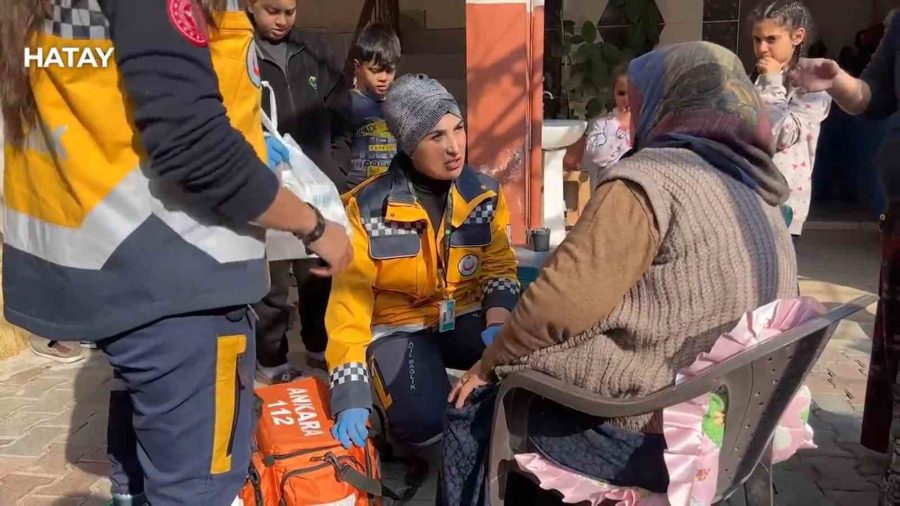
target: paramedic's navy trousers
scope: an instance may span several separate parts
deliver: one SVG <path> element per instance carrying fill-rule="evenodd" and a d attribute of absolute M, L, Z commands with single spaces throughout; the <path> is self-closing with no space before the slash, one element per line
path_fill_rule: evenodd
<path fill-rule="evenodd" d="M 370 345 L 367 355 L 377 405 L 386 412 L 388 429 L 398 443 L 413 446 L 427 446 L 440 441 L 450 388 L 446 368 L 468 370 L 480 359 L 485 347 L 481 339 L 484 326 L 481 313 L 472 313 L 457 317 L 454 330 L 442 333 L 432 330 L 425 330 L 414 333 L 397 333 L 380 338 Z"/>
<path fill-rule="evenodd" d="M 255 321 L 247 305 L 167 318 L 127 333 L 98 343 L 112 365 L 121 390 L 112 393 L 110 405 L 109 448 L 114 493 L 134 495 L 143 491 L 152 506 L 198 505 L 230 506 L 242 487 L 249 467 L 252 428 L 253 378 L 255 363 L 254 331 Z"/>

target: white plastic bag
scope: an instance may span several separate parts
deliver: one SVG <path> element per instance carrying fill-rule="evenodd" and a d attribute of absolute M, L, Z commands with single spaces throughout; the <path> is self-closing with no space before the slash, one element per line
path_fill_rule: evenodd
<path fill-rule="evenodd" d="M 342 225 L 349 235 L 351 231 L 348 218 L 338 191 L 333 183 L 302 150 L 296 141 L 288 134 L 283 136 L 278 133 L 277 114 L 274 92 L 266 81 L 261 84 L 268 90 L 270 99 L 271 118 L 263 111 L 263 126 L 266 132 L 282 142 L 288 150 L 290 157 L 290 165 L 282 164 L 275 168 L 280 170 L 280 178 L 282 185 L 300 198 L 318 209 L 326 219 Z M 268 229 L 266 239 L 267 260 L 271 261 L 300 259 L 316 256 L 307 252 L 302 242 L 290 233 Z"/>

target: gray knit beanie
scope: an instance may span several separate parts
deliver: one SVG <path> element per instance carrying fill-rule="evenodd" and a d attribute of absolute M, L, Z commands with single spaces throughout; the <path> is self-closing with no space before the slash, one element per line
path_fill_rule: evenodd
<path fill-rule="evenodd" d="M 389 129 L 396 139 L 400 150 L 410 155 L 419 143 L 447 113 L 462 117 L 458 104 L 452 95 L 438 81 L 423 74 L 407 74 L 400 77 L 394 82 L 386 96 L 383 106 L 385 120 Z"/>

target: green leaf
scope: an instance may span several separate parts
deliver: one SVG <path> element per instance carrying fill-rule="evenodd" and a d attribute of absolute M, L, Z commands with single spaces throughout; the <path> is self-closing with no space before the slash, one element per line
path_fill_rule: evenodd
<path fill-rule="evenodd" d="M 593 118 L 603 114 L 605 111 L 605 103 L 600 99 L 594 96 L 586 105 L 586 116 L 589 118 Z"/>
<path fill-rule="evenodd" d="M 596 27 L 593 23 L 589 21 L 585 21 L 581 28 L 581 36 L 585 43 L 593 44 L 596 39 L 597 35 L 597 31 Z"/>
<path fill-rule="evenodd" d="M 623 61 L 624 55 L 623 51 L 614 45 L 610 43 L 606 43 L 602 45 L 601 49 L 603 57 L 607 63 L 613 66 L 618 64 Z"/>
<path fill-rule="evenodd" d="M 573 62 L 577 64 L 585 62 L 589 60 L 592 53 L 593 52 L 591 44 L 581 44 L 577 49 L 573 57 Z"/>
<path fill-rule="evenodd" d="M 593 52 L 590 59 L 591 69 L 591 78 L 594 83 L 602 86 L 607 84 L 610 78 L 610 70 L 609 66 L 604 59 L 601 51 L 598 50 Z"/>
<path fill-rule="evenodd" d="M 564 20 L 563 23 L 563 27 L 564 33 L 568 34 L 573 35 L 575 31 L 575 22 L 571 20 Z"/>

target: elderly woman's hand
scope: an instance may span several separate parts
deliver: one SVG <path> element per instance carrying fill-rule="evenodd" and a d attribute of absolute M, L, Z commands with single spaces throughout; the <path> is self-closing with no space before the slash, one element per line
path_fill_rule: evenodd
<path fill-rule="evenodd" d="M 453 388 L 448 398 L 448 402 L 453 403 L 457 409 L 462 408 L 466 400 L 473 391 L 489 382 L 489 371 L 485 371 L 482 366 L 480 359 L 469 371 L 465 373 L 457 384 Z"/>

